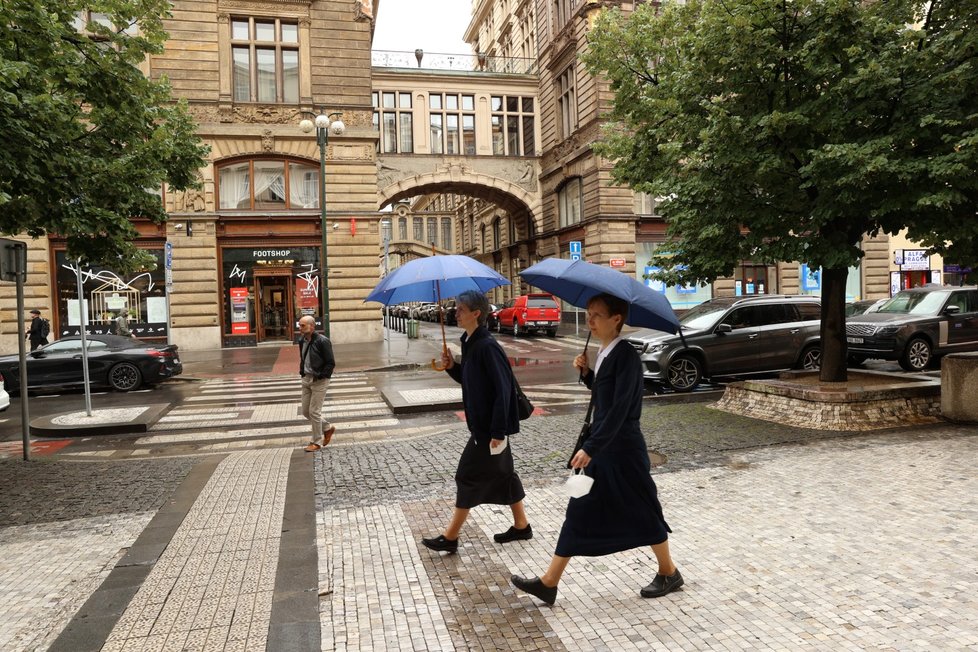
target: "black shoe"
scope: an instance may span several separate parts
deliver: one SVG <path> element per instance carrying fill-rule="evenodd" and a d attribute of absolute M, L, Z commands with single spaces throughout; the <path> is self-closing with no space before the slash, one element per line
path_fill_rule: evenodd
<path fill-rule="evenodd" d="M 532 539 L 533 535 L 531 526 L 528 524 L 524 529 L 518 529 L 512 526 L 505 532 L 496 534 L 493 537 L 497 543 L 505 543 L 518 540 L 527 540 Z"/>
<path fill-rule="evenodd" d="M 433 538 L 422 538 L 422 544 L 426 547 L 435 551 L 443 551 L 451 553 L 456 553 L 458 549 L 458 539 L 451 540 L 446 538 L 443 534 Z"/>
<path fill-rule="evenodd" d="M 667 576 L 657 574 L 651 583 L 640 591 L 642 598 L 654 598 L 663 596 L 672 591 L 677 589 L 683 585 L 684 581 L 680 573 L 677 569 L 673 575 Z"/>
<path fill-rule="evenodd" d="M 531 579 L 526 579 L 516 575 L 511 576 L 511 583 L 517 588 L 536 597 L 551 606 L 555 603 L 557 594 L 557 587 L 548 587 L 543 584 L 539 577 L 535 577 Z"/>

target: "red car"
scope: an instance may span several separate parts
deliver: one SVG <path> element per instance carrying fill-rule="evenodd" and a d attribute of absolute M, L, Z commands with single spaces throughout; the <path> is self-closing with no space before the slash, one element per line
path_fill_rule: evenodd
<path fill-rule="evenodd" d="M 546 332 L 549 337 L 555 337 L 560 323 L 561 315 L 559 304 L 551 294 L 529 294 L 520 296 L 508 301 L 494 314 L 496 331 L 511 330 L 515 336 L 528 332 Z"/>

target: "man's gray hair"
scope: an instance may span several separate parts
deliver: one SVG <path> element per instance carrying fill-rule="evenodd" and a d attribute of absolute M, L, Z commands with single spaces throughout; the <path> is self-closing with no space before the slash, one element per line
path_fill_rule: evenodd
<path fill-rule="evenodd" d="M 456 297 L 457 302 L 463 304 L 471 311 L 479 310 L 478 326 L 485 326 L 490 312 L 489 302 L 485 295 L 475 290 L 466 290 Z"/>
<path fill-rule="evenodd" d="M 309 315 L 305 315 L 301 317 L 300 316 L 299 322 L 302 323 L 308 323 L 314 325 L 315 325 L 315 319 L 313 316 Z"/>

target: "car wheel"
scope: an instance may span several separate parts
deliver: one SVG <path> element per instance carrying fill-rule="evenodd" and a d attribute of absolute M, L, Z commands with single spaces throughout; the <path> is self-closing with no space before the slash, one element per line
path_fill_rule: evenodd
<path fill-rule="evenodd" d="M 518 320 L 514 319 L 512 329 L 514 338 L 515 337 L 519 337 L 520 333 L 520 329 L 519 327 Z"/>
<path fill-rule="evenodd" d="M 850 366 L 859 366 L 863 364 L 867 358 L 865 356 L 853 354 L 849 354 L 847 359 Z"/>
<path fill-rule="evenodd" d="M 900 360 L 901 367 L 906 370 L 920 372 L 924 371 L 931 362 L 932 353 L 930 344 L 924 339 L 920 337 L 914 337 L 908 344 Z"/>
<path fill-rule="evenodd" d="M 675 358 L 670 364 L 668 370 L 668 383 L 671 388 L 678 392 L 686 392 L 691 391 L 699 384 L 702 377 L 702 370 L 701 363 L 694 357 L 683 355 Z"/>
<path fill-rule="evenodd" d="M 137 389 L 142 383 L 141 371 L 134 364 L 127 362 L 121 362 L 112 367 L 109 372 L 108 379 L 112 388 L 118 391 L 131 391 Z"/>
<path fill-rule="evenodd" d="M 557 332 L 554 328 L 554 330 L 548 330 L 547 332 L 547 336 L 551 338 L 555 338 L 557 334 Z"/>
<path fill-rule="evenodd" d="M 811 345 L 813 346 L 806 347 L 799 358 L 798 368 L 804 370 L 819 370 L 821 362 L 821 348 L 817 345 Z"/>

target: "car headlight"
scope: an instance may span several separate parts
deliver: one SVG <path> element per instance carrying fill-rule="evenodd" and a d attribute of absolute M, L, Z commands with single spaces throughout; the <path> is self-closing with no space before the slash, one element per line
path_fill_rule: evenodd
<path fill-rule="evenodd" d="M 898 332 L 901 328 L 901 326 L 883 326 L 876 331 L 875 335 L 892 335 Z"/>
<path fill-rule="evenodd" d="M 644 352 L 647 354 L 660 352 L 665 349 L 667 345 L 663 343 L 658 343 L 656 344 L 651 344 L 647 345 Z"/>

